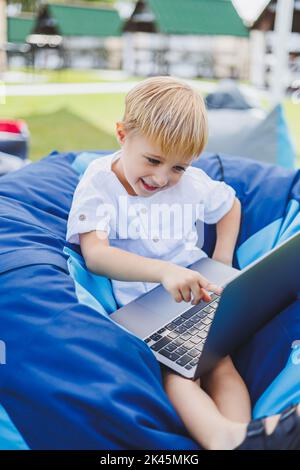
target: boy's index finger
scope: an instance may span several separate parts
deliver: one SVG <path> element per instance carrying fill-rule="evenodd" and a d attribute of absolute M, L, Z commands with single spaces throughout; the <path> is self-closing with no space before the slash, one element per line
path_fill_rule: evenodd
<path fill-rule="evenodd" d="M 206 302 L 210 302 L 212 299 L 209 292 L 204 288 L 202 286 L 201 290 L 203 294 L 202 300 Z"/>
<path fill-rule="evenodd" d="M 215 284 L 211 283 L 205 288 L 209 291 L 209 292 L 214 293 L 218 295 L 221 295 L 223 291 L 223 288 L 220 287 Z"/>

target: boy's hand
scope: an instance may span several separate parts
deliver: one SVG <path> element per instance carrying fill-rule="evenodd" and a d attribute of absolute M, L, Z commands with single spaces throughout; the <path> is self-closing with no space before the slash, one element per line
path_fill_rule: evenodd
<path fill-rule="evenodd" d="M 172 295 L 176 302 L 184 301 L 189 302 L 192 300 L 192 304 L 194 305 L 198 304 L 201 299 L 207 302 L 211 300 L 208 290 L 220 295 L 223 289 L 211 283 L 203 276 L 196 271 L 170 263 L 166 263 L 161 275 L 161 282 L 165 289 Z"/>

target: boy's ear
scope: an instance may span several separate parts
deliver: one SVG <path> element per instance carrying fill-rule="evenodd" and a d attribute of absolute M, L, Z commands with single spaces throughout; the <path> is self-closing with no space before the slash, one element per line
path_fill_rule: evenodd
<path fill-rule="evenodd" d="M 124 128 L 124 123 L 122 122 L 117 122 L 116 125 L 116 136 L 118 141 L 120 145 L 124 144 L 126 137 L 126 132 Z"/>

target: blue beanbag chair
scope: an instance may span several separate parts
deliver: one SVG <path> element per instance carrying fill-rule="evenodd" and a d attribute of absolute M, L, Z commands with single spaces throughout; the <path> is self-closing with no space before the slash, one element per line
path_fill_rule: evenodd
<path fill-rule="evenodd" d="M 2 178 L 0 182 L 0 277 L 1 340 L 6 344 L 6 364 L 0 364 L 0 402 L 5 413 L 0 419 L 8 419 L 16 435 L 10 439 L 11 445 L 39 449 L 199 449 L 199 445 L 190 437 L 163 389 L 159 364 L 146 344 L 111 321 L 109 315 L 115 307 L 109 279 L 88 274 L 77 247 L 65 246 L 66 224 L 74 190 L 81 172 L 85 170 L 87 156 L 55 153 L 41 161 Z M 257 256 L 261 253 L 260 240 L 267 233 L 272 245 L 299 228 L 297 206 L 300 200 L 299 173 L 248 160 L 216 155 L 203 155 L 197 164 L 215 179 L 223 179 L 234 187 L 243 205 L 243 219 L 235 259 L 235 266 L 241 266 Z M 287 368 L 292 345 L 300 333 L 300 314 L 299 303 L 295 302 L 258 333 L 236 355 L 234 359 L 249 388 L 253 406 L 258 402 Z M 215 236 L 215 226 L 206 226 L 205 247 L 208 254 L 212 253 Z M 286 391 L 284 403 L 298 398 L 294 391 Z M 251 244 L 249 250 L 244 249 L 245 243 Z"/>
<path fill-rule="evenodd" d="M 19 432 L 14 425 L 7 414 L 3 407 L 0 404 L 0 425 L 1 429 L 0 442 L 0 450 L 29 450 L 25 442 Z"/>

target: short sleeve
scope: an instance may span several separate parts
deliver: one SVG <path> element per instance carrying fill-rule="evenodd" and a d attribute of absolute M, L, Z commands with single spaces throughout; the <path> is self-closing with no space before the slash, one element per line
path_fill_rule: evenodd
<path fill-rule="evenodd" d="M 215 224 L 225 216 L 227 212 L 229 212 L 233 205 L 236 194 L 234 189 L 230 186 L 223 182 L 217 181 L 209 177 L 206 173 L 199 169 L 193 168 L 193 177 L 195 185 L 202 197 L 204 218 L 204 222 L 208 224 Z"/>
<path fill-rule="evenodd" d="M 105 178 L 105 173 L 98 170 L 96 161 L 91 163 L 81 179 L 74 193 L 73 199 L 68 219 L 67 228 L 67 233 L 66 238 L 69 243 L 80 244 L 79 238 L 79 234 L 97 230 L 106 231 L 109 235 L 110 227 L 111 212 L 105 209 L 107 203 L 108 203 L 105 190 L 103 190 Z"/>

